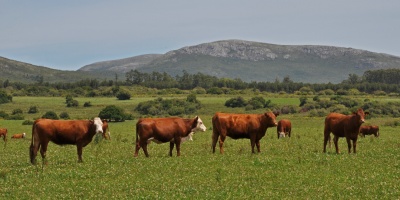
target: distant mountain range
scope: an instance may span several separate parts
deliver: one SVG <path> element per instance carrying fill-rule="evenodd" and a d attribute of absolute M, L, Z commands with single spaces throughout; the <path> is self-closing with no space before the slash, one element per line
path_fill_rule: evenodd
<path fill-rule="evenodd" d="M 161 72 L 166 72 L 172 76 L 181 75 L 183 70 L 193 74 L 198 72 L 222 78 L 239 78 L 246 82 L 255 81 L 270 81 L 281 80 L 288 75 L 294 82 L 317 83 L 338 83 L 348 78 L 349 74 L 361 75 L 368 70 L 396 68 L 400 69 L 400 57 L 391 55 L 350 48 L 327 46 L 305 45 L 279 45 L 238 40 L 225 40 L 185 47 L 162 54 L 153 54 L 141 55 L 123 59 L 99 62 L 87 65 L 76 71 L 61 71 L 6 59 L 0 57 L 0 79 L 20 80 L 24 77 L 34 81 L 36 76 L 43 76 L 44 81 L 52 82 L 57 81 L 74 81 L 86 78 L 115 79 L 115 74 L 119 75 L 119 80 L 125 79 L 125 73 L 131 70 L 136 70 L 150 73 L 154 71 Z"/>

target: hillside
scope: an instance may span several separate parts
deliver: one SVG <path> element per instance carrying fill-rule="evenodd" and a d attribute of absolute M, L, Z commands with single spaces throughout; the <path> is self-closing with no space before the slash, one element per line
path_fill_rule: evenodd
<path fill-rule="evenodd" d="M 74 82 L 85 79 L 99 79 L 99 80 L 107 78 L 110 75 L 102 73 L 99 71 L 92 72 L 70 71 L 66 71 L 53 69 L 41 66 L 38 66 L 26 63 L 8 59 L 0 56 L 0 80 L 10 80 L 8 81 L 27 83 L 37 82 L 41 80 L 45 82 Z"/>
<path fill-rule="evenodd" d="M 195 46 L 191 46 L 168 52 L 164 55 L 148 56 L 145 62 L 132 62 L 132 60 L 139 60 L 138 57 L 113 61 L 102 62 L 101 66 L 97 63 L 83 67 L 79 70 L 92 71 L 117 71 L 121 69 L 125 72 L 131 69 L 136 69 L 143 72 L 150 72 L 155 71 L 162 72 L 166 72 L 172 75 L 182 74 L 182 71 L 185 70 L 190 73 L 202 73 L 219 77 L 239 78 L 245 81 L 274 81 L 277 79 L 282 80 L 285 76 L 289 76 L 291 80 L 298 82 L 319 83 L 338 83 L 348 78 L 348 74 L 354 74 L 361 75 L 367 70 L 394 68 L 400 68 L 400 57 L 385 54 L 350 48 L 327 46 L 295 45 L 279 45 L 246 41 L 238 40 L 227 40 L 201 44 Z"/>

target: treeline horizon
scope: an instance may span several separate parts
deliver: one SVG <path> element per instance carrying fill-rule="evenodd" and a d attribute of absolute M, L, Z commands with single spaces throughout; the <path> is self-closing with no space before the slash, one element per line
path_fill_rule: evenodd
<path fill-rule="evenodd" d="M 115 74 L 115 80 L 106 80 L 100 81 L 96 79 L 86 79 L 71 83 L 60 82 L 52 83 L 45 82 L 41 79 L 35 83 L 31 84 L 16 82 L 12 82 L 8 80 L 0 80 L 0 89 L 23 90 L 28 95 L 32 96 L 49 93 L 53 90 L 71 90 L 78 94 L 83 92 L 75 92 L 81 90 L 89 91 L 97 89 L 100 87 L 113 87 L 112 91 L 105 96 L 115 95 L 119 90 L 119 86 L 132 86 L 136 85 L 156 89 L 174 89 L 189 90 L 201 88 L 212 93 L 215 93 L 216 88 L 224 88 L 236 90 L 252 89 L 264 92 L 279 93 L 277 92 L 293 93 L 300 90 L 305 87 L 311 91 L 318 92 L 326 90 L 331 90 L 340 95 L 350 94 L 355 90 L 362 93 L 366 93 L 370 94 L 378 92 L 385 93 L 395 93 L 400 94 L 400 69 L 387 69 L 383 70 L 371 70 L 367 71 L 361 76 L 354 74 L 349 74 L 349 78 L 337 84 L 331 83 L 311 83 L 293 82 L 288 75 L 281 80 L 277 79 L 273 82 L 245 82 L 240 79 L 220 78 L 213 76 L 200 73 L 194 74 L 190 74 L 184 70 L 181 75 L 172 76 L 166 73 L 154 72 L 150 73 L 140 72 L 137 70 L 131 70 L 125 74 L 125 81 L 119 81 L 120 77 Z M 92 93 L 90 96 L 99 96 L 99 94 Z"/>

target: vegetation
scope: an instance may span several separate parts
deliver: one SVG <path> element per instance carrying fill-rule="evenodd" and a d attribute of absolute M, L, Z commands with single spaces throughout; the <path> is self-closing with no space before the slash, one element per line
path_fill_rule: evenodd
<path fill-rule="evenodd" d="M 199 109 L 201 108 L 201 103 L 197 99 L 195 95 L 191 94 L 185 100 L 179 99 L 168 99 L 158 98 L 154 100 L 139 103 L 135 110 L 142 115 L 161 116 L 179 116 L 193 114 Z"/>
<path fill-rule="evenodd" d="M 199 95 L 195 98 L 202 103 L 202 108 L 196 112 L 208 128 L 206 132 L 196 133 L 191 142 L 186 142 L 181 145 L 182 156 L 177 158 L 175 149 L 173 158 L 168 157 L 169 143 L 158 145 L 153 143 L 148 147 L 151 154 L 151 158 L 146 158 L 141 150 L 137 159 L 133 157 L 134 146 L 135 120 L 129 120 L 119 123 L 108 123 L 113 140 L 102 140 L 98 143 L 92 142 L 84 148 L 83 157 L 85 163 L 77 163 L 76 147 L 70 145 L 60 146 L 50 143 L 47 151 L 48 165 L 42 166 L 38 156 L 38 165 L 34 166 L 29 163 L 27 150 L 30 144 L 31 134 L 31 126 L 22 126 L 23 120 L 0 120 L 0 127 L 7 127 L 10 133 L 27 133 L 27 138 L 20 140 L 9 140 L 2 152 L 0 174 L 0 199 L 30 199 L 57 198 L 96 199 L 100 198 L 117 199 L 235 199 L 278 199 L 285 198 L 310 199 L 394 199 L 400 196 L 398 183 L 399 177 L 398 162 L 400 158 L 398 130 L 400 123 L 400 118 L 380 116 L 367 119 L 367 125 L 379 125 L 381 134 L 379 138 L 368 136 L 358 140 L 356 155 L 346 153 L 347 143 L 342 137 L 338 143 L 343 153 L 336 155 L 334 148 L 329 148 L 326 154 L 322 153 L 324 117 L 309 117 L 303 113 L 279 115 L 278 119 L 290 119 L 293 126 L 292 138 L 276 139 L 276 128 L 269 128 L 266 135 L 261 141 L 261 153 L 252 155 L 249 140 L 235 140 L 227 138 L 225 142 L 225 155 L 211 154 L 211 117 L 217 111 L 263 113 L 265 108 L 249 111 L 244 108 L 228 108 L 223 105 L 232 96 L 208 95 Z M 133 112 L 135 105 L 153 99 L 152 97 L 139 97 L 126 101 L 119 101 L 114 98 L 91 98 L 92 107 L 77 107 L 67 108 L 72 119 L 86 119 L 97 115 L 101 109 L 111 104 L 121 107 L 128 111 Z M 10 113 L 18 107 L 25 111 L 32 103 L 42 110 L 53 109 L 57 114 L 65 110 L 64 98 L 44 97 L 15 97 L 14 103 L 0 105 L 0 110 Z M 299 109 L 299 96 L 271 94 L 267 98 L 277 106 L 294 106 Z M 381 104 L 399 101 L 399 98 L 387 97 L 371 98 L 368 102 L 377 102 Z M 75 97 L 81 103 L 89 100 L 85 97 Z M 349 98 L 355 100 L 360 99 L 362 104 L 366 97 L 360 98 L 357 96 Z M 187 99 L 187 96 L 177 95 L 173 98 Z M 339 102 L 346 102 L 350 100 L 333 98 Z M 320 101 L 331 100 L 321 95 Z M 255 95 L 245 95 L 247 101 Z M 28 115 L 33 118 L 41 113 Z M 194 117 L 194 113 L 185 117 Z"/>
<path fill-rule="evenodd" d="M 109 105 L 102 110 L 100 112 L 98 115 L 101 119 L 105 119 L 109 121 L 113 120 L 114 121 L 124 121 L 131 118 L 128 114 L 125 113 L 123 109 L 117 106 L 113 105 Z"/>

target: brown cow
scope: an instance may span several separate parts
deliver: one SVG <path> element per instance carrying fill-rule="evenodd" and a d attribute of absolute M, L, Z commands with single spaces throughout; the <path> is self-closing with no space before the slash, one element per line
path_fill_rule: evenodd
<path fill-rule="evenodd" d="M 102 120 L 103 124 L 102 128 L 103 130 L 103 134 L 102 134 L 104 139 L 112 140 L 111 139 L 111 137 L 110 132 L 108 127 L 108 123 L 107 120 Z M 107 131 L 108 129 L 108 133 Z"/>
<path fill-rule="evenodd" d="M 347 142 L 348 146 L 348 152 L 351 152 L 351 139 L 353 142 L 353 152 L 356 153 L 356 147 L 358 136 L 359 131 L 361 124 L 365 122 L 365 116 L 369 114 L 369 112 L 365 112 L 360 107 L 357 111 L 350 115 L 345 115 L 337 113 L 331 113 L 325 118 L 324 137 L 324 145 L 323 152 L 326 153 L 326 146 L 329 139 L 330 142 L 330 135 L 331 131 L 334 135 L 334 138 L 333 138 L 336 150 L 336 153 L 340 153 L 338 146 L 338 141 L 339 137 L 346 137 Z"/>
<path fill-rule="evenodd" d="M 37 152 L 40 146 L 40 152 L 44 162 L 45 161 L 47 148 L 49 141 L 59 145 L 74 144 L 77 146 L 78 162 L 82 162 L 82 148 L 91 142 L 95 134 L 103 134 L 102 126 L 103 124 L 100 118 L 97 117 L 92 120 L 61 120 L 39 119 L 34 122 L 32 129 L 32 141 L 30 147 L 30 155 L 31 163 L 34 164 L 36 163 Z"/>
<path fill-rule="evenodd" d="M 7 129 L 5 128 L 0 128 L 0 137 L 3 137 L 3 139 L 6 143 L 6 141 L 7 137 L 6 139 L 7 135 Z"/>
<path fill-rule="evenodd" d="M 215 149 L 218 138 L 219 138 L 220 153 L 223 154 L 224 153 L 223 144 L 227 136 L 233 139 L 238 139 L 245 138 L 250 139 L 251 143 L 252 153 L 255 153 L 254 148 L 255 144 L 257 147 L 259 153 L 260 151 L 260 140 L 265 136 L 267 128 L 277 126 L 276 117 L 280 114 L 271 112 L 267 112 L 263 114 L 237 114 L 221 113 L 217 113 L 213 116 L 212 121 L 213 126 L 212 145 L 213 153 L 215 153 Z"/>
<path fill-rule="evenodd" d="M 15 134 L 10 138 L 18 139 L 25 138 L 26 137 L 26 133 L 21 133 L 19 134 Z"/>
<path fill-rule="evenodd" d="M 137 157 L 139 151 L 142 147 L 146 157 L 150 157 L 147 150 L 147 144 L 151 141 L 158 143 L 163 143 L 170 142 L 170 150 L 169 155 L 172 156 L 172 151 L 174 147 L 174 144 L 176 144 L 177 156 L 180 156 L 180 145 L 182 141 L 191 136 L 190 134 L 199 131 L 206 132 L 206 128 L 201 119 L 197 116 L 193 119 L 185 119 L 176 117 L 168 118 L 145 118 L 139 119 L 136 125 L 136 147 L 134 156 Z"/>
<path fill-rule="evenodd" d="M 277 133 L 278 139 L 282 137 L 286 137 L 284 136 L 288 135 L 288 137 L 291 137 L 291 123 L 290 121 L 286 119 L 283 119 L 279 121 L 277 127 Z"/>
<path fill-rule="evenodd" d="M 361 136 L 365 137 L 365 135 L 372 135 L 372 133 L 375 137 L 379 137 L 379 126 L 361 126 L 359 131 Z"/>

